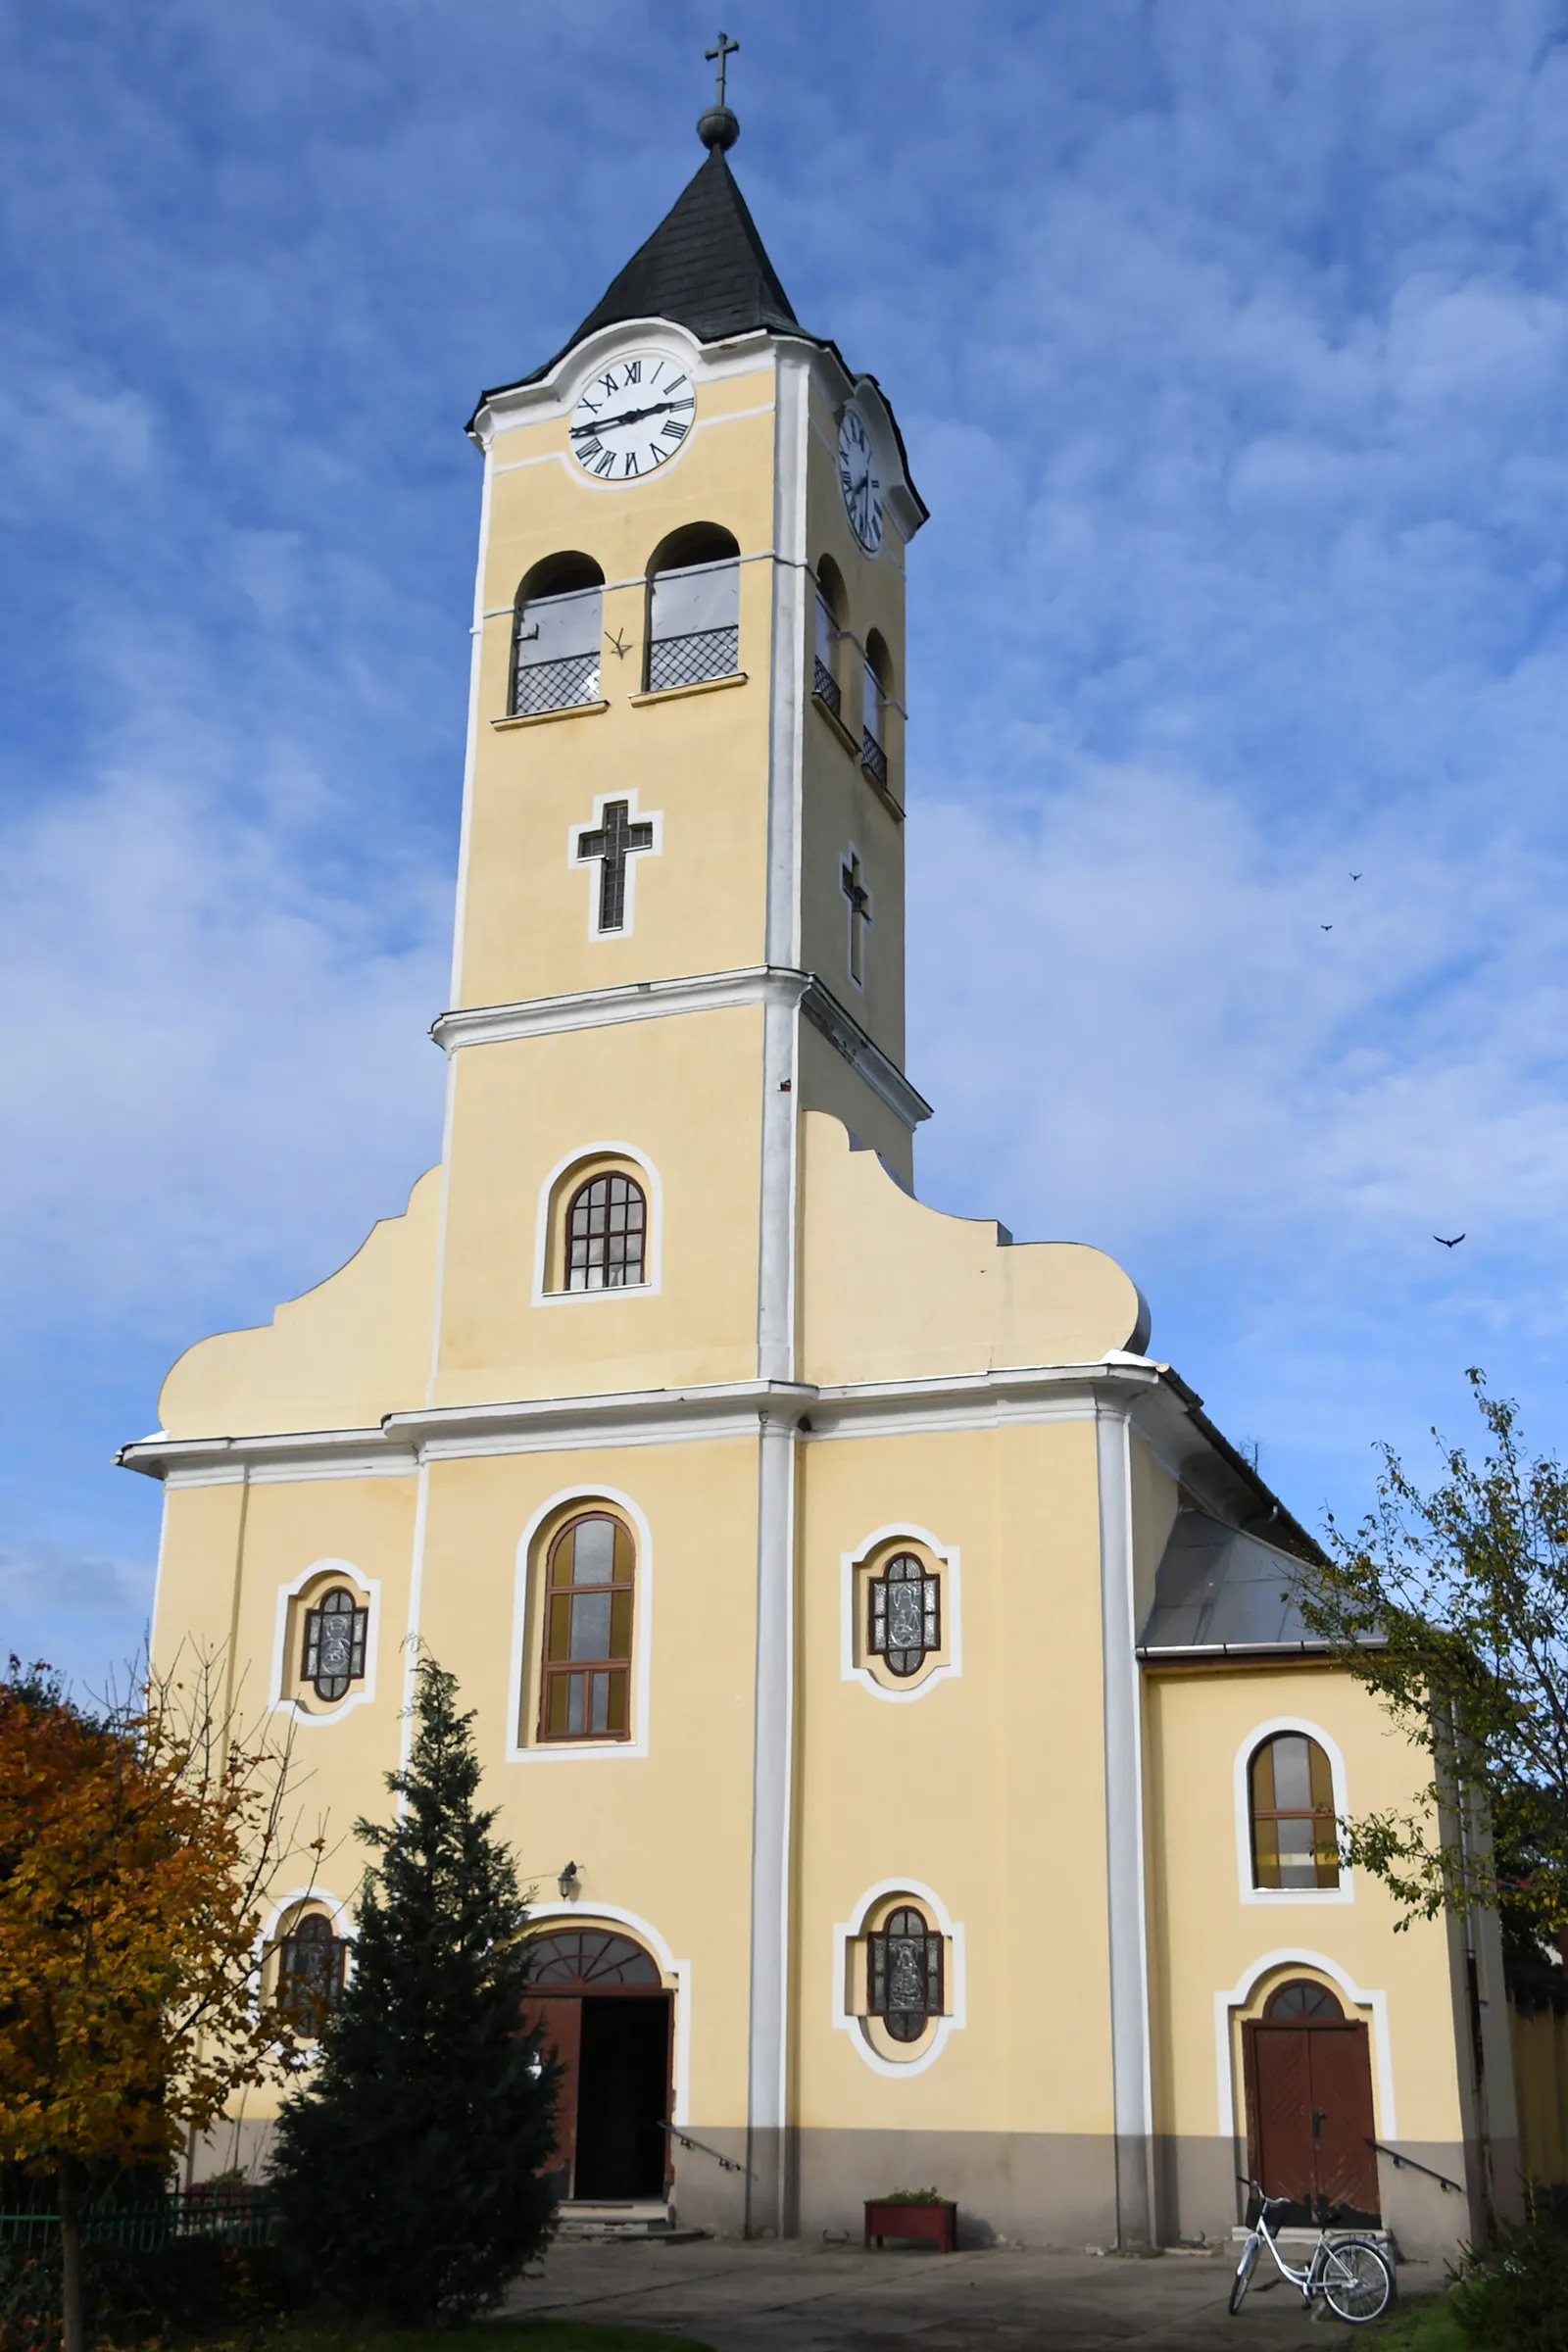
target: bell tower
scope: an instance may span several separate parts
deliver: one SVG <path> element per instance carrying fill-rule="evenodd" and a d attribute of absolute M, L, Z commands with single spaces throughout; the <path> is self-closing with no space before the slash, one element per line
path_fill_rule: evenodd
<path fill-rule="evenodd" d="M 739 123 L 720 100 L 698 124 L 708 156 L 674 206 L 552 362 L 482 396 L 467 428 L 484 461 L 452 1006 L 435 1027 L 451 1066 L 440 1312 L 430 1403 L 797 1375 L 795 1223 L 801 1111 L 828 1110 L 909 1186 L 913 1127 L 928 1109 L 904 1075 L 904 552 L 925 516 L 887 400 L 796 318 L 726 160 Z M 640 1281 L 608 1286 L 586 1316 L 536 1312 L 567 1293 L 562 1189 L 600 1160 L 639 1188 L 649 1223 Z"/>

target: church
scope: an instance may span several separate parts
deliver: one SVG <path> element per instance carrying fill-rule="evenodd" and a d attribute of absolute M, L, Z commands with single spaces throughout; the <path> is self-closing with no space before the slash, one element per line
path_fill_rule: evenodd
<path fill-rule="evenodd" d="M 905 1067 L 906 746 L 906 576 L 926 511 L 887 394 L 796 318 L 730 169 L 737 122 L 721 98 L 699 122 L 706 160 L 559 355 L 481 396 L 466 428 L 482 466 L 451 996 L 431 1032 L 447 1068 L 442 1157 L 345 1265 L 254 1328 L 200 1340 L 167 1377 L 157 1432 L 120 1456 L 166 1492 L 153 1655 L 220 1654 L 248 1711 L 290 1729 L 328 1845 L 290 1864 L 266 1922 L 270 1998 L 330 2000 L 353 1957 L 357 1815 L 384 1816 L 420 1648 L 456 1673 L 533 1908 L 533 2004 L 565 2067 L 555 2178 L 567 2216 L 651 2231 L 858 2236 L 863 2199 L 930 2187 L 958 2204 L 961 2242 L 1138 2248 L 1229 2237 L 1254 2173 L 1307 2217 L 1324 2200 L 1429 2255 L 1467 2237 L 1520 2163 L 1499 1944 L 1487 1923 L 1396 1927 L 1391 1899 L 1341 1859 L 1338 1819 L 1407 1799 L 1428 1774 L 1363 1690 L 1304 1635 L 1290 1592 L 1313 1543 L 1151 1346 L 1151 1313 L 1130 1276 L 1092 1245 L 1015 1242 L 1004 1224 L 946 1216 L 915 1194 L 913 1134 L 930 1110 Z M 270 2108 L 253 2095 L 201 2150 L 198 2169 L 265 2168 Z"/>

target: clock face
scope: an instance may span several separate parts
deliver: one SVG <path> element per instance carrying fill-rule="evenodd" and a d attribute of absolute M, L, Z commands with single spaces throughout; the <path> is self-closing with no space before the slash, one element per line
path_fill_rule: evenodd
<path fill-rule="evenodd" d="M 845 506 L 851 525 L 863 548 L 871 555 L 879 551 L 883 532 L 883 513 L 880 483 L 870 438 L 858 414 L 852 408 L 845 411 L 839 433 L 839 473 Z"/>
<path fill-rule="evenodd" d="M 696 394 L 684 364 L 665 353 L 647 349 L 612 362 L 585 385 L 571 415 L 568 442 L 576 463 L 594 478 L 616 485 L 653 474 L 678 453 L 693 425 Z"/>

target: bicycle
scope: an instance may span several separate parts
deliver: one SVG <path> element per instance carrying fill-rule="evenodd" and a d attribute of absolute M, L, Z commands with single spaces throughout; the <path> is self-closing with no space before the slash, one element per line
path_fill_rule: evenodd
<path fill-rule="evenodd" d="M 1258 2200 L 1258 2214 L 1243 2249 L 1229 2296 L 1229 2312 L 1238 2315 L 1250 2285 L 1261 2245 L 1267 2245 L 1281 2278 L 1298 2286 L 1307 2306 L 1320 2297 L 1339 2318 L 1354 2326 L 1380 2318 L 1394 2297 L 1395 2283 L 1391 2260 L 1380 2245 L 1370 2238 L 1347 2235 L 1330 2240 L 1325 2225 L 1309 2263 L 1298 2270 L 1286 2261 L 1268 2225 L 1268 2208 L 1292 2204 L 1293 2199 L 1266 2196 L 1257 2182 L 1238 2177 Z"/>

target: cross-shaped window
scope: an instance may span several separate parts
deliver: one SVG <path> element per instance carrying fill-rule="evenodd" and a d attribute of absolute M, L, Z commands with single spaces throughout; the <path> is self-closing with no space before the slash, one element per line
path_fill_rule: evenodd
<path fill-rule="evenodd" d="M 614 800 L 604 805 L 600 825 L 577 835 L 576 858 L 579 862 L 600 861 L 599 904 L 597 929 L 601 934 L 624 929 L 629 857 L 655 848 L 655 827 L 652 822 L 630 823 L 627 800 Z"/>
<path fill-rule="evenodd" d="M 841 869 L 841 888 L 849 906 L 849 974 L 857 986 L 863 986 L 863 928 L 872 921 L 870 893 L 863 886 L 861 865 L 857 852 L 852 849 Z"/>

